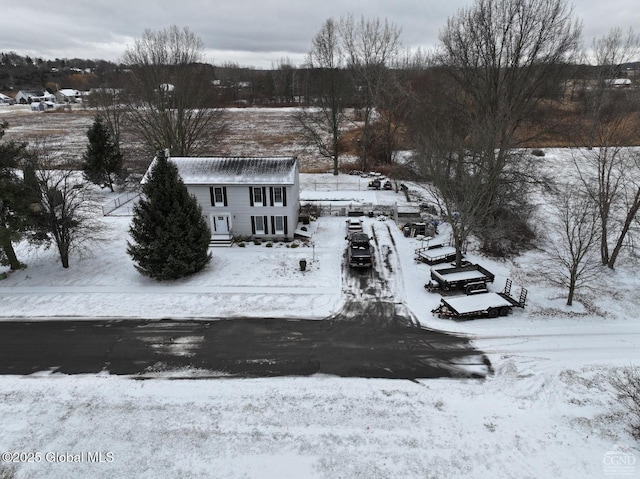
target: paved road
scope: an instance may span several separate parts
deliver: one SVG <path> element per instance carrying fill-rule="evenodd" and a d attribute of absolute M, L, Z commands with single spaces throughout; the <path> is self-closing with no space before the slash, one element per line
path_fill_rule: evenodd
<path fill-rule="evenodd" d="M 255 377 L 323 373 L 344 376 L 399 378 L 450 377 L 483 377 L 491 368 L 482 353 L 471 347 L 465 338 L 423 329 L 392 320 L 382 324 L 372 325 L 369 320 L 370 311 L 352 311 L 347 321 L 341 315 L 324 321 L 271 319 L 242 319 L 207 321 L 141 321 L 137 320 L 85 321 L 0 322 L 0 374 L 29 374 L 41 371 L 50 371 L 70 374 L 108 372 L 118 374 L 151 376 L 168 372 L 175 376 L 183 371 L 208 377 L 226 376 Z M 393 305 L 380 306 L 388 313 Z"/>
<path fill-rule="evenodd" d="M 107 372 L 148 377 L 156 375 L 178 375 L 216 377 L 225 375 L 247 377 L 291 375 L 329 374 L 344 376 L 398 378 L 457 377 L 483 377 L 491 372 L 490 363 L 483 353 L 475 349 L 465 337 L 422 328 L 401 301 L 404 291 L 396 247 L 389 226 L 381 222 L 372 225 L 370 234 L 375 248 L 374 268 L 364 270 L 351 270 L 343 261 L 342 280 L 345 303 L 339 312 L 326 320 L 290 319 L 179 320 L 149 321 L 132 320 L 84 321 L 0 322 L 0 374 L 29 374 L 40 371 L 52 371 L 70 374 Z"/>

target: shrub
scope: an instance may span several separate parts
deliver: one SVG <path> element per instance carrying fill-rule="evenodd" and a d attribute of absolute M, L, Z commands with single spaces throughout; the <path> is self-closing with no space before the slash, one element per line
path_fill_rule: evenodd
<path fill-rule="evenodd" d="M 262 243 L 260 239 L 255 239 L 254 241 L 254 245 L 261 245 L 261 243 Z"/>
<path fill-rule="evenodd" d="M 342 173 L 351 174 L 355 174 L 355 175 L 364 173 L 360 170 L 361 166 L 360 161 L 348 161 L 342 160 L 339 169 Z"/>
<path fill-rule="evenodd" d="M 271 248 L 273 246 L 272 242 L 268 242 L 264 245 L 267 247 Z"/>
<path fill-rule="evenodd" d="M 527 221 L 530 214 L 530 208 L 521 203 L 518 210 L 514 205 L 511 209 L 503 208 L 496 209 L 494 215 L 487 219 L 485 224 L 478 234 L 481 240 L 481 251 L 490 256 L 502 258 L 511 257 L 518 254 L 524 250 L 531 248 L 535 237 L 535 233 Z"/>
<path fill-rule="evenodd" d="M 238 243 L 238 247 L 245 247 L 246 245 L 247 244 L 243 241 Z"/>
<path fill-rule="evenodd" d="M 300 245 L 299 244 L 295 242 L 291 244 L 290 247 L 292 248 L 296 248 Z"/>

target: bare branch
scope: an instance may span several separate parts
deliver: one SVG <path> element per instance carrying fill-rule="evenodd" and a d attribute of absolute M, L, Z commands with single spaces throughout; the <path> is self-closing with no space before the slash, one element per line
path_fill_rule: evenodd
<path fill-rule="evenodd" d="M 46 223 L 46 228 L 57 247 L 63 268 L 68 268 L 71 254 L 75 253 L 81 256 L 90 252 L 92 247 L 95 243 L 103 240 L 106 229 L 104 223 L 98 219 L 100 214 L 100 198 L 95 189 L 83 181 L 82 173 L 66 165 L 62 165 L 46 152 L 50 150 L 41 146 L 33 151 L 29 166 L 35 177 L 36 185 L 41 195 L 41 205 Z"/>
<path fill-rule="evenodd" d="M 168 148 L 175 156 L 190 156 L 216 144 L 226 127 L 222 110 L 210 107 L 215 101 L 212 87 L 206 76 L 212 70 L 202 63 L 204 46 L 201 40 L 187 28 L 181 29 L 173 25 L 168 29 L 155 32 L 148 30 L 125 52 L 123 62 L 131 68 L 131 82 L 127 90 L 127 117 L 132 129 L 145 144 L 149 153 Z"/>

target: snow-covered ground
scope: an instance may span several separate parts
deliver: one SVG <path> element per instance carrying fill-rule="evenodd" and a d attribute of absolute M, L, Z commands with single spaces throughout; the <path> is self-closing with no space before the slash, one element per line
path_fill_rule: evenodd
<path fill-rule="evenodd" d="M 439 302 L 439 295 L 424 291 L 430 266 L 414 262 L 413 252 L 423 241 L 404 237 L 393 221 L 364 218 L 366 231 L 390 225 L 397 248 L 397 279 L 389 282 L 397 301 L 403 301 L 424 326 L 467 334 L 489 357 L 496 373 L 484 380 L 432 380 L 408 381 L 327 377 L 196 380 L 198 371 L 181 371 L 168 378 L 141 381 L 108 375 L 70 376 L 43 373 L 24 377 L 0 376 L 0 451 L 39 453 L 20 457 L 40 462 L 0 465 L 0 477 L 12 470 L 17 478 L 117 477 L 248 478 L 463 478 L 593 478 L 622 476 L 617 459 L 624 459 L 632 478 L 640 475 L 640 448 L 625 431 L 626 419 L 614 400 L 607 380 L 613 368 L 640 363 L 640 277 L 637 264 L 626 260 L 589 290 L 583 290 L 572 308 L 564 306 L 566 292 L 551 285 L 539 267 L 545 257 L 542 250 L 531 251 L 513 260 L 496 261 L 468 254 L 496 275 L 493 291 L 501 290 L 507 277 L 529 290 L 527 307 L 505 318 L 457 322 L 435 317 L 430 312 Z M 194 277 L 165 285 L 139 276 L 126 253 L 128 217 L 106 217 L 111 237 L 88 257 L 73 258 L 69 270 L 62 269 L 53 250 L 19 248 L 20 258 L 30 266 L 0 282 L 0 316 L 3 321 L 18 317 L 176 317 L 283 316 L 322 320 L 342 306 L 341 272 L 346 218 L 325 216 L 312 223 L 312 241 L 295 248 L 283 243 L 214 249 L 211 265 Z M 367 192 L 359 177 L 304 176 L 302 196 L 311 200 L 362 201 L 404 205 L 404 195 L 391 191 Z M 307 271 L 300 271 L 299 259 L 308 260 Z M 319 185 L 339 181 L 337 187 Z"/>

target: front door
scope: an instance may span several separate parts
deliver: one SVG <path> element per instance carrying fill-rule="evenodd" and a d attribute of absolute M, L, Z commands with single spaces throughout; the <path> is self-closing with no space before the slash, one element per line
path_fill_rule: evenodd
<path fill-rule="evenodd" d="M 229 215 L 211 215 L 211 224 L 212 234 L 225 235 L 229 234 L 230 229 L 229 220 Z"/>

